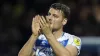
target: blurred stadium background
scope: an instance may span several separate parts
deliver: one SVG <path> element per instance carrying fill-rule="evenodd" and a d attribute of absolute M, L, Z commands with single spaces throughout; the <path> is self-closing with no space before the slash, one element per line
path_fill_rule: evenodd
<path fill-rule="evenodd" d="M 78 36 L 82 39 L 82 45 L 81 52 L 79 56 L 100 56 L 100 0 L 0 0 L 0 56 L 17 56 L 18 53 L 21 48 L 28 39 L 30 37 L 31 33 L 31 25 L 32 17 L 36 15 L 36 14 L 47 15 L 47 10 L 48 12 L 49 6 L 53 3 L 58 2 L 63 3 L 67 5 L 71 8 L 71 14 L 69 18 L 70 18 L 67 25 L 65 26 L 64 30 L 69 33 Z"/>

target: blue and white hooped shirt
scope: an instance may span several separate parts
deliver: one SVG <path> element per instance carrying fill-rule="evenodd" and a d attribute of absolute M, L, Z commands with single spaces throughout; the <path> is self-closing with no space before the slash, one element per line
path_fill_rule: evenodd
<path fill-rule="evenodd" d="M 40 35 L 36 41 L 35 46 L 33 48 L 34 52 L 35 50 L 35 55 L 38 56 L 55 56 L 55 55 L 52 49 L 45 36 L 44 35 Z M 62 36 L 56 40 L 58 41 L 58 42 L 65 47 L 70 44 L 74 46 L 78 49 L 78 54 L 76 55 L 79 55 L 81 47 L 81 39 L 80 38 L 70 34 L 64 32 Z"/>

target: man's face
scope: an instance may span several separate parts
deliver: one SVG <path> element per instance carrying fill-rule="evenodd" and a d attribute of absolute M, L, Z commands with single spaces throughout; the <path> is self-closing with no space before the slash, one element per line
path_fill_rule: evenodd
<path fill-rule="evenodd" d="M 62 12 L 63 11 L 59 10 L 53 8 L 50 8 L 49 12 L 48 13 L 48 19 L 50 23 L 50 28 L 51 26 L 52 30 L 57 30 L 63 27 L 63 21 L 64 23 L 63 19 L 64 20 L 62 13 Z"/>

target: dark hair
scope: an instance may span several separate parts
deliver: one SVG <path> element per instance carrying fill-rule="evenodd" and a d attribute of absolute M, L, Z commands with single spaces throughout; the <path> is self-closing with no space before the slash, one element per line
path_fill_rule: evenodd
<path fill-rule="evenodd" d="M 61 10 L 63 13 L 65 18 L 68 18 L 70 13 L 70 8 L 67 6 L 63 4 L 59 3 L 56 3 L 52 4 L 50 8 L 55 8 L 53 9 Z"/>

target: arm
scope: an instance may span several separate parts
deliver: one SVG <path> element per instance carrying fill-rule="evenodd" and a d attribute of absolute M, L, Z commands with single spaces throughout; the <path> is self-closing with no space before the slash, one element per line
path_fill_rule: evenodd
<path fill-rule="evenodd" d="M 33 18 L 32 25 L 32 31 L 33 33 L 29 39 L 26 43 L 22 48 L 19 53 L 18 56 L 30 56 L 34 55 L 34 53 L 33 49 L 32 49 L 35 43 L 35 42 L 37 39 L 39 35 L 40 31 L 39 32 L 40 27 L 38 21 L 38 16 L 35 16 L 35 18 Z"/>
<path fill-rule="evenodd" d="M 34 54 L 33 47 L 38 36 L 36 36 L 33 34 L 32 34 L 28 41 L 26 43 L 22 48 L 19 53 L 18 56 L 32 56 L 32 53 L 34 56 L 33 52 Z"/>
<path fill-rule="evenodd" d="M 54 34 L 50 34 L 45 36 L 47 37 L 47 38 L 49 42 L 52 47 L 53 50 L 57 56 L 76 56 L 78 52 L 76 47 L 71 45 L 66 46 L 66 48 L 59 43 L 55 38 L 53 35 Z"/>

